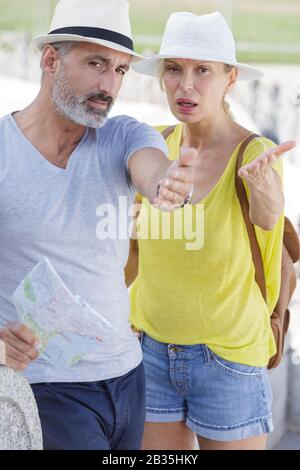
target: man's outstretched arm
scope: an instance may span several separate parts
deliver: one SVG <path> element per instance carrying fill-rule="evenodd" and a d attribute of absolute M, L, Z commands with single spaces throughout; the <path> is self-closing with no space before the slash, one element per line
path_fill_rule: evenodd
<path fill-rule="evenodd" d="M 151 203 L 156 205 L 163 210 L 171 210 L 183 204 L 185 199 L 191 191 L 194 185 L 195 179 L 195 171 L 193 163 L 197 155 L 196 149 L 186 149 L 180 156 L 178 160 L 172 162 L 166 158 L 162 151 L 152 148 L 145 148 L 137 151 L 130 159 L 128 166 L 133 185 L 139 193 L 148 198 Z"/>

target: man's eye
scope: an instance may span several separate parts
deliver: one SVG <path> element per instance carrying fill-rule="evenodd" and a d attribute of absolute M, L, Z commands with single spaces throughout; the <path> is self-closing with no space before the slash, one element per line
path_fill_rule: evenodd
<path fill-rule="evenodd" d="M 117 72 L 118 73 L 122 76 L 124 76 L 126 72 L 126 71 L 122 69 L 118 69 L 116 70 Z"/>
<path fill-rule="evenodd" d="M 92 61 L 91 63 L 90 61 L 90 65 L 92 65 L 98 68 L 102 68 L 103 67 L 103 63 L 99 62 Z"/>

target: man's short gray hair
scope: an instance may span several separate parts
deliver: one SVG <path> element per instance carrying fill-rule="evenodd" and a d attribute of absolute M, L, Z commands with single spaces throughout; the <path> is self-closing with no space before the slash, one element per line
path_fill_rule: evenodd
<path fill-rule="evenodd" d="M 79 42 L 73 41 L 59 41 L 61 42 L 49 43 L 49 45 L 50 45 L 57 51 L 61 59 L 62 58 L 63 59 L 73 48 L 79 45 Z M 44 71 L 42 71 L 41 81 L 43 81 L 44 75 Z"/>
<path fill-rule="evenodd" d="M 60 57 L 64 58 L 74 47 L 78 46 L 79 43 L 75 41 L 59 41 L 61 42 L 56 42 L 51 44 L 52 47 L 57 50 L 60 56 Z"/>

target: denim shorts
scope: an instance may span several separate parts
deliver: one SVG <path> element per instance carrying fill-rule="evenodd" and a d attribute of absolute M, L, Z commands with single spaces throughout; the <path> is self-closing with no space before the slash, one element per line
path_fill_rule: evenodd
<path fill-rule="evenodd" d="M 186 425 L 198 435 L 212 440 L 225 441 L 240 440 L 269 433 L 273 430 L 271 407 L 272 403 L 272 392 L 267 370 L 263 367 L 255 367 L 229 361 L 213 353 L 204 343 L 190 346 L 160 343 L 143 333 L 141 340 L 143 351 L 146 380 L 146 422 L 170 422 L 185 421 Z"/>

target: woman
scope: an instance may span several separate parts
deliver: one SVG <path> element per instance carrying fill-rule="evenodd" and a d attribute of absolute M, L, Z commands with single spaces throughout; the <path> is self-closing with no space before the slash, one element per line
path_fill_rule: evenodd
<path fill-rule="evenodd" d="M 224 98 L 238 79 L 256 79 L 263 75 L 252 67 L 237 63 L 233 36 L 221 13 L 198 16 L 188 13 L 173 13 L 167 23 L 160 54 L 134 66 L 138 72 L 159 76 L 163 83 L 172 113 L 181 122 L 167 138 L 171 159 L 177 159 L 181 147 L 194 147 L 198 153 L 197 163 L 198 177 L 194 190 L 201 203 L 187 207 L 203 230 L 192 245 L 189 234 L 178 237 L 180 220 L 178 216 L 186 207 L 170 215 L 169 238 L 158 225 L 165 215 L 155 213 L 147 201 L 143 200 L 139 223 L 139 273 L 131 291 L 132 308 L 131 321 L 135 329 L 141 331 L 146 375 L 146 398 L 147 412 L 143 448 L 148 449 L 194 449 L 196 434 L 201 449 L 265 449 L 267 434 L 273 430 L 271 411 L 272 394 L 266 368 L 269 358 L 275 354 L 275 344 L 270 325 L 270 317 L 279 293 L 284 200 L 281 181 L 282 171 L 280 155 L 295 145 L 291 142 L 276 146 L 266 138 L 257 137 L 247 145 L 239 175 L 243 180 L 249 200 L 249 213 L 256 230 L 264 265 L 268 304 L 264 299 L 256 282 L 249 240 L 235 187 L 235 169 L 239 146 L 252 133 L 231 119 Z M 133 279 L 137 249 L 133 240 L 131 257 L 127 269 L 128 279 Z M 158 202 L 167 190 L 162 188 L 158 193 Z M 151 236 L 157 227 L 159 236 Z M 183 217 L 185 227 L 191 222 Z"/>

